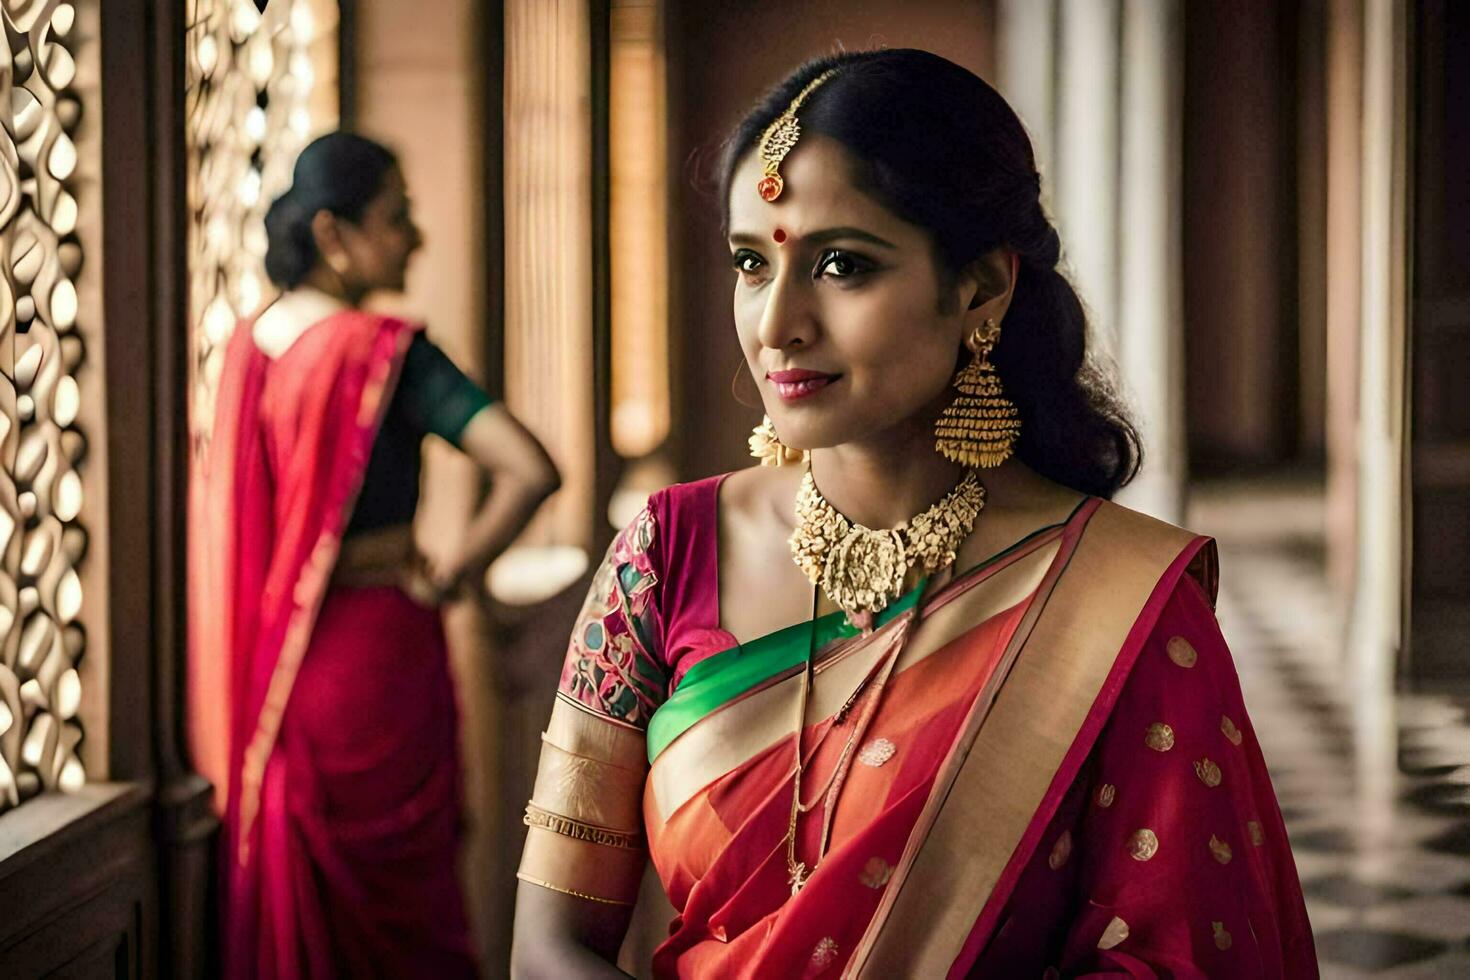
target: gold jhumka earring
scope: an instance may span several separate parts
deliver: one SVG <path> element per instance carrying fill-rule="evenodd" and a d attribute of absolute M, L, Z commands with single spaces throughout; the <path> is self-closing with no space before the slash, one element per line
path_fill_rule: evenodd
<path fill-rule="evenodd" d="M 998 374 L 988 358 L 1000 336 L 1000 326 L 992 319 L 988 319 L 968 337 L 967 345 L 974 355 L 970 363 L 958 373 L 953 383 L 960 393 L 940 416 L 935 428 L 937 451 L 946 458 L 970 468 L 991 468 L 999 465 L 1011 456 L 1021 428 L 1019 410 L 1005 395 Z"/>
<path fill-rule="evenodd" d="M 764 416 L 762 422 L 753 429 L 748 441 L 751 456 L 760 460 L 762 466 L 778 467 L 789 464 L 803 462 L 807 456 L 804 451 L 791 448 L 780 442 L 772 421 L 769 416 Z"/>
<path fill-rule="evenodd" d="M 773 121 L 764 132 L 759 143 L 759 154 L 763 164 L 763 175 L 758 181 L 757 190 L 763 201 L 773 202 L 781 195 L 785 183 L 779 172 L 780 165 L 798 141 L 801 132 L 796 113 L 811 93 L 837 73 L 837 69 L 830 69 L 818 76 L 800 91 L 784 112 Z"/>

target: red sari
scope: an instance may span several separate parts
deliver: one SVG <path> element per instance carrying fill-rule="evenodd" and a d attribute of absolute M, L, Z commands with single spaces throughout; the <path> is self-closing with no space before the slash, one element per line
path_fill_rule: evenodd
<path fill-rule="evenodd" d="M 275 361 L 255 347 L 248 322 L 235 331 L 226 356 L 213 437 L 192 484 L 190 730 L 197 764 L 223 793 L 222 893 L 225 973 L 229 977 L 464 976 L 475 973 L 455 869 L 460 839 L 456 709 L 438 611 L 418 606 L 397 588 L 342 588 L 331 583 L 343 536 L 414 325 L 351 310 L 315 324 Z"/>
<path fill-rule="evenodd" d="M 1317 973 L 1311 937 L 1285 831 L 1213 612 L 1214 550 L 1209 541 L 1095 499 L 929 595 L 922 586 L 888 609 L 867 637 L 831 620 L 799 625 L 740 646 L 718 626 L 716 480 L 659 493 L 613 548 L 573 636 L 547 741 L 562 753 L 631 771 L 630 745 L 642 744 L 642 832 L 675 916 L 645 972 L 657 977 L 1058 976 L 1301 978 Z M 521 872 L 526 880 L 604 901 L 628 901 L 637 886 L 609 878 L 607 856 L 582 858 L 533 826 Z M 795 853 L 813 874 L 793 896 L 786 849 L 793 786 L 794 714 L 806 657 L 814 647 L 813 687 L 800 746 L 805 761 Z M 538 779 L 536 805 L 566 813 L 578 794 L 561 779 Z M 596 787 L 606 799 L 625 791 L 603 775 Z"/>

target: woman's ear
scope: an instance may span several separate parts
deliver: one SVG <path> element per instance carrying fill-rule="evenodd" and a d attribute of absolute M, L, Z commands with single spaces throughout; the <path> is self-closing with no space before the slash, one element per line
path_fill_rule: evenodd
<path fill-rule="evenodd" d="M 972 292 L 965 311 L 985 310 L 985 316 L 997 320 L 1005 316 L 1005 310 L 1010 309 L 1011 292 L 1016 288 L 1016 274 L 1020 268 L 1020 257 L 1004 245 L 984 254 L 964 268 L 964 279 L 972 284 Z"/>
<path fill-rule="evenodd" d="M 311 230 L 318 254 L 328 266 L 340 275 L 344 275 L 349 261 L 342 239 L 338 219 L 329 210 L 323 209 L 316 212 L 311 221 Z"/>
<path fill-rule="evenodd" d="M 978 325 L 989 319 L 1001 322 L 1009 309 L 1019 269 L 1019 255 L 1008 247 L 998 247 L 967 265 L 962 273 L 961 282 L 966 284 L 968 299 L 963 308 L 967 327 L 972 323 Z"/>

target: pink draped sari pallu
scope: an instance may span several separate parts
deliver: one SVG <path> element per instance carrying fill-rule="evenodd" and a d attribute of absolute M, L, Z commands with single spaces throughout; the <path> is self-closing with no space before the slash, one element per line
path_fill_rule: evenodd
<path fill-rule="evenodd" d="M 368 314 L 347 311 L 313 326 L 275 361 L 255 348 L 249 322 L 238 327 L 227 351 L 212 440 L 191 485 L 190 734 L 198 765 L 215 783 L 224 811 L 222 897 L 225 973 L 228 977 L 470 976 L 473 966 L 456 872 L 459 812 L 456 710 L 438 611 L 419 607 L 397 588 L 343 588 L 331 583 L 343 537 L 414 326 Z"/>
<path fill-rule="evenodd" d="M 765 679 L 729 693 L 730 664 L 695 665 L 651 719 L 644 815 L 652 858 L 677 914 L 652 964 L 653 975 L 673 977 L 1156 977 L 1299 978 L 1316 976 L 1315 954 L 1285 830 L 1212 608 L 1215 580 L 1213 543 L 1094 499 L 1065 524 L 1038 534 L 886 619 L 872 635 L 840 637 L 819 649 L 802 751 L 805 760 L 797 857 L 817 870 L 793 897 L 784 842 L 792 802 L 792 711 L 800 675 L 776 642 L 742 652 L 740 669 L 765 671 Z M 821 794 L 849 752 L 853 761 L 827 815 Z M 903 651 L 889 675 L 880 669 L 895 648 Z M 877 699 L 871 718 L 861 722 L 868 697 Z"/>

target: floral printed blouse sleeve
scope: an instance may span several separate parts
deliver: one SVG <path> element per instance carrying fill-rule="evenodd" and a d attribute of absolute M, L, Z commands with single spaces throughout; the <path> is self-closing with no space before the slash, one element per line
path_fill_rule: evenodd
<path fill-rule="evenodd" d="M 615 724 L 646 731 L 650 716 L 668 695 L 668 673 L 661 657 L 663 624 L 659 609 L 660 561 L 657 518 L 659 495 L 654 496 L 642 512 L 615 538 L 597 572 L 573 630 L 558 689 L 558 697 Z"/>
<path fill-rule="evenodd" d="M 647 768 L 645 731 L 651 714 L 665 698 L 668 684 L 662 662 L 663 626 L 659 608 L 661 573 L 657 497 L 615 538 L 597 570 L 570 639 L 554 705 L 543 736 L 536 781 L 524 820 L 528 828 L 518 876 L 523 882 L 594 903 L 631 906 L 636 900 L 647 860 L 641 806 Z"/>

